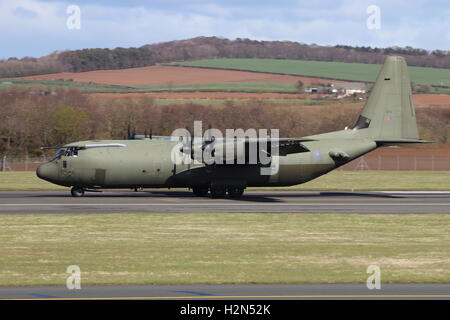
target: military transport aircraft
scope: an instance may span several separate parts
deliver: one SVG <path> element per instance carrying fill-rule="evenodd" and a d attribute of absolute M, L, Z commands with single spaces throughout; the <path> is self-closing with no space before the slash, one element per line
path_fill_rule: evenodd
<path fill-rule="evenodd" d="M 418 138 L 414 104 L 412 100 L 410 78 L 404 58 L 397 56 L 389 56 L 382 67 L 368 99 L 354 126 L 343 130 L 300 138 L 291 138 L 267 139 L 267 147 L 276 145 L 278 154 L 271 154 L 268 147 L 263 150 L 278 167 L 273 174 L 261 174 L 261 168 L 268 166 L 257 159 L 256 163 L 242 162 L 215 163 L 198 161 L 191 163 L 173 163 L 173 150 L 193 157 L 194 150 L 209 148 L 211 152 L 222 150 L 235 150 L 234 143 L 241 143 L 247 151 L 252 141 L 248 139 L 231 140 L 221 139 L 205 141 L 197 144 L 192 138 L 189 144 L 185 142 L 179 147 L 181 141 L 167 137 L 147 137 L 131 140 L 102 140 L 75 142 L 59 147 L 54 159 L 37 167 L 37 176 L 55 184 L 70 187 L 72 196 L 77 197 L 83 196 L 86 191 L 97 191 L 103 188 L 161 188 L 182 187 L 191 188 L 196 196 L 224 197 L 227 193 L 230 198 L 240 197 L 246 187 L 279 186 L 286 186 L 304 183 L 320 176 L 379 147 L 385 146 L 427 142 Z M 238 157 L 232 153 L 232 157 Z"/>

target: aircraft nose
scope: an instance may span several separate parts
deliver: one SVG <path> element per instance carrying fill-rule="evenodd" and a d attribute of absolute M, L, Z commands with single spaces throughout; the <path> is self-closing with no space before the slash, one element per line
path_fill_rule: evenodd
<path fill-rule="evenodd" d="M 39 165 L 40 166 L 36 169 L 36 173 L 38 177 L 44 180 L 51 181 L 56 181 L 58 177 L 57 178 L 58 173 L 56 165 L 52 163 L 46 163 Z"/>

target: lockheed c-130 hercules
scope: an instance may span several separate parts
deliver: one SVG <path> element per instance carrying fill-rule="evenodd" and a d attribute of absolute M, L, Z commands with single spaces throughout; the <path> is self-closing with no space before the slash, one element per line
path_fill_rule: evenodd
<path fill-rule="evenodd" d="M 257 152 L 265 152 L 271 163 L 263 163 L 258 156 L 256 163 L 227 161 L 222 163 L 199 161 L 191 163 L 173 163 L 173 151 L 192 157 L 196 148 L 204 151 L 207 147 L 216 158 L 220 152 L 225 159 L 229 154 L 236 158 L 239 152 L 230 153 L 226 150 L 236 151 L 236 145 L 240 144 L 246 151 L 254 141 L 245 138 L 236 140 L 212 139 L 197 144 L 192 138 L 190 143 L 181 145 L 179 140 L 168 137 L 157 137 L 129 140 L 102 140 L 75 142 L 59 147 L 53 159 L 37 168 L 38 177 L 59 185 L 70 187 L 72 196 L 83 196 L 85 191 L 97 191 L 103 188 L 163 188 L 182 187 L 191 188 L 196 196 L 206 196 L 209 191 L 212 197 L 224 197 L 227 193 L 230 198 L 240 197 L 246 187 L 285 186 L 300 184 L 314 179 L 379 147 L 386 146 L 428 142 L 418 138 L 415 110 L 412 98 L 410 78 L 404 58 L 397 56 L 391 56 L 386 58 L 366 103 L 362 111 L 353 127 L 342 130 L 300 138 L 270 138 L 265 141 L 268 147 Z M 261 170 L 270 166 L 277 162 L 277 169 L 270 174 L 261 174 Z M 269 147 L 277 146 L 277 154 L 270 154 Z"/>

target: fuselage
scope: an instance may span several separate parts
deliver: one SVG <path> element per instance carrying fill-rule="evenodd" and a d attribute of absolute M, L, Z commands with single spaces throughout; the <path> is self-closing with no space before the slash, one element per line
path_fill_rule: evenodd
<path fill-rule="evenodd" d="M 304 183 L 324 174 L 376 148 L 376 142 L 367 139 L 354 137 L 349 141 L 344 135 L 340 138 L 324 139 L 303 143 L 311 152 L 294 153 L 283 156 L 278 156 L 278 167 L 272 175 L 261 175 L 261 165 L 237 164 L 217 164 L 209 165 L 199 162 L 184 164 L 174 164 L 170 154 L 178 142 L 167 140 L 156 139 L 84 141 L 72 143 L 65 146 L 55 159 L 40 166 L 37 170 L 37 175 L 41 178 L 56 184 L 64 186 L 74 186 L 86 188 L 132 188 L 203 187 L 208 187 L 213 184 L 234 185 L 243 187 L 286 186 Z M 89 144 L 119 144 L 123 147 L 79 149 L 75 152 L 63 152 L 72 148 Z M 344 152 L 349 156 L 341 161 L 332 156 L 335 151 Z"/>

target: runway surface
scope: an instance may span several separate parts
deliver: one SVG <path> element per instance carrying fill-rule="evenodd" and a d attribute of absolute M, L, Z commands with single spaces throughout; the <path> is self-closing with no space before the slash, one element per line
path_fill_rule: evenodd
<path fill-rule="evenodd" d="M 407 214 L 450 213 L 450 192 L 315 192 L 293 191 L 247 191 L 241 199 L 222 199 L 200 198 L 193 196 L 191 192 L 169 191 L 136 192 L 124 191 L 108 191 L 100 193 L 88 193 L 82 198 L 72 198 L 67 191 L 1 191 L 0 196 L 0 214 L 42 214 L 46 213 L 61 214 L 71 213 L 78 214 L 134 212 L 153 213 L 235 212 L 244 213 L 356 213 L 379 214 L 400 213 Z M 155 299 L 159 300 L 172 299 L 188 300 L 193 299 L 382 299 L 450 299 L 450 284 L 382 284 L 381 290 L 370 290 L 363 284 L 319 284 L 297 285 L 282 284 L 266 285 L 171 285 L 121 286 L 82 286 L 82 290 L 69 290 L 63 286 L 55 287 L 0 287 L 0 299 Z"/>
<path fill-rule="evenodd" d="M 254 213 L 374 213 L 382 214 L 407 213 L 421 214 L 432 213 L 450 213 L 450 192 L 317 192 L 295 191 L 247 191 L 241 199 L 212 199 L 208 197 L 200 198 L 187 191 L 142 191 L 138 192 L 124 191 L 107 191 L 99 193 L 87 193 L 83 198 L 74 198 L 70 196 L 69 191 L 0 191 L 0 214 L 64 213 L 81 214 L 104 213 L 170 213 L 223 212 Z"/>
<path fill-rule="evenodd" d="M 199 299 L 205 300 L 242 299 L 365 299 L 450 299 L 450 284 L 381 284 L 381 289 L 369 290 L 365 284 L 311 284 L 291 285 L 287 284 L 257 285 L 153 285 L 131 286 L 83 286 L 78 290 L 69 290 L 65 287 L 0 287 L 0 299 L 142 299 L 161 300 L 178 299 L 182 300 Z"/>

